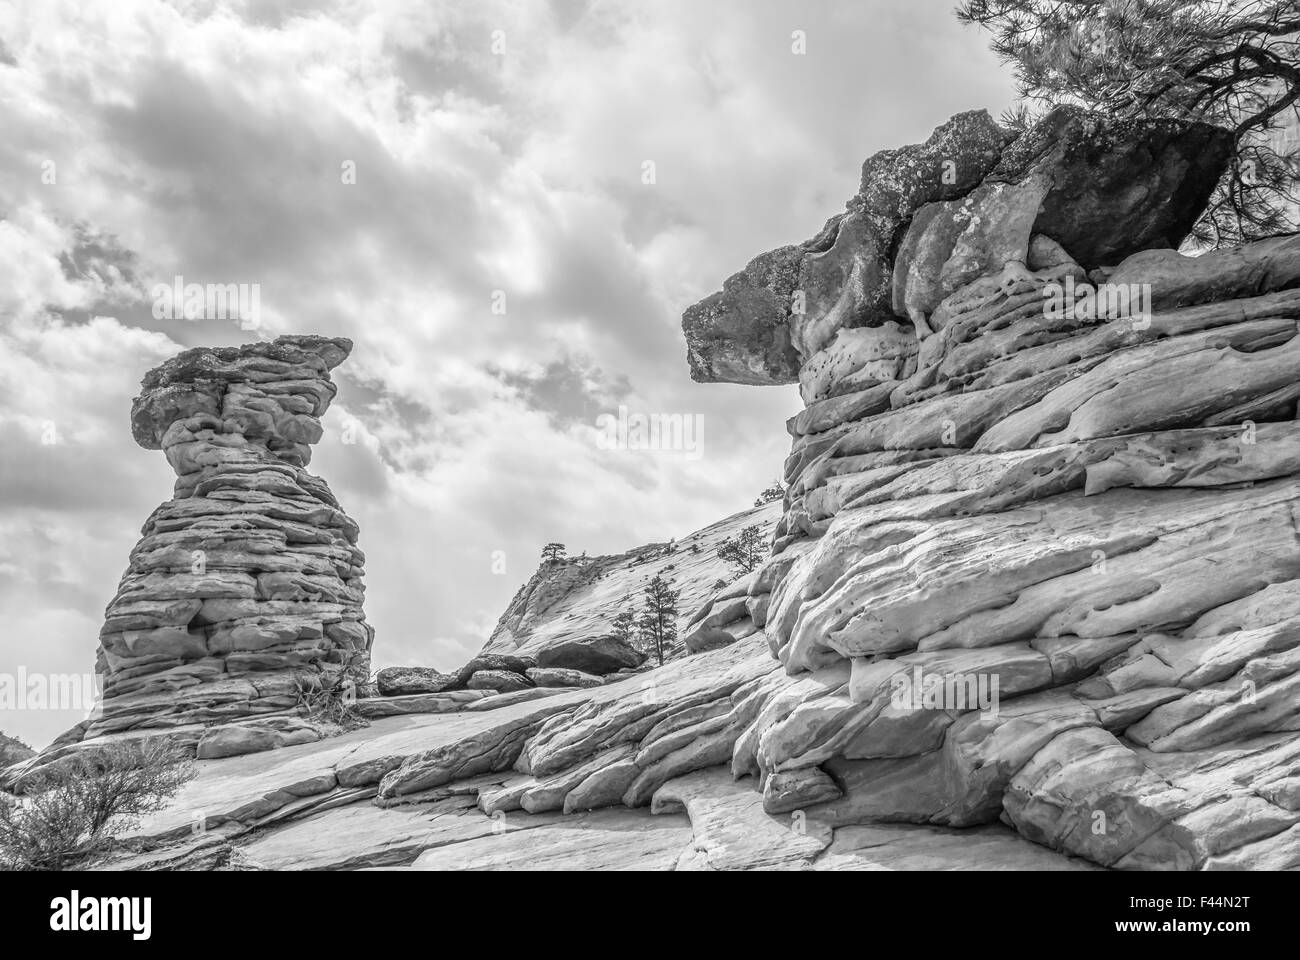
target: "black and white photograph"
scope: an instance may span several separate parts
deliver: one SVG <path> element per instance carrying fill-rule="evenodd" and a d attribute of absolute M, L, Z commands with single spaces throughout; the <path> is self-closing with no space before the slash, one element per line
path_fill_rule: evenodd
<path fill-rule="evenodd" d="M 463 909 L 521 909 L 516 922 L 584 922 L 619 905 L 625 936 L 699 901 L 748 903 L 749 922 L 810 934 L 836 901 L 864 900 L 882 920 L 935 899 L 993 915 L 1009 901 L 1055 903 L 1013 921 L 1026 937 L 1074 903 L 1063 942 L 1224 947 L 1279 930 L 1281 872 L 1300 870 L 1300 0 L 0 0 L 0 886 L 7 929 L 54 942 L 194 944 L 193 902 L 256 901 L 266 921 L 339 925 L 402 899 L 448 925 Z"/>

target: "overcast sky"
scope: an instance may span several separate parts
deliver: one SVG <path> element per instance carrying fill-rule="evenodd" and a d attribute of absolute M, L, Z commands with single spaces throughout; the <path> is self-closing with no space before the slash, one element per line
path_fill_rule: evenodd
<path fill-rule="evenodd" d="M 291 332 L 346 336 L 356 341 L 312 465 L 361 525 L 376 667 L 407 662 L 452 669 L 478 649 L 549 539 L 596 555 L 685 534 L 749 504 L 779 472 L 789 444 L 782 422 L 800 408 L 795 389 L 693 384 L 687 373 L 679 314 L 760 251 L 812 236 L 855 190 L 861 162 L 875 150 L 917 141 L 954 112 L 986 106 L 995 116 L 1012 101 L 1011 78 L 986 50 L 984 35 L 955 23 L 950 0 L 530 0 L 518 2 L 193 2 L 21 0 L 0 4 L 0 674 L 90 672 L 101 620 L 144 520 L 171 492 L 174 476 L 161 454 L 133 444 L 127 414 L 143 373 L 185 346 L 234 344 Z M 261 330 L 252 333 L 231 320 L 154 320 L 151 289 L 180 275 L 188 282 L 259 284 Z M 702 414 L 703 456 L 601 449 L 595 419 L 623 404 L 632 412 Z M 81 718 L 61 711 L 0 711 L 0 728 L 40 746 Z M 793 31 L 805 31 L 806 54 L 792 52 Z M 348 422 L 357 423 L 357 444 L 340 442 Z M 505 314 L 492 312 L 494 291 L 505 291 Z"/>

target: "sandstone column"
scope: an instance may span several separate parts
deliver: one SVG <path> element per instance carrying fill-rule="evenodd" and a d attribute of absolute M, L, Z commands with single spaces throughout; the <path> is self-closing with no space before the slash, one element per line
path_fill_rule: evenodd
<path fill-rule="evenodd" d="M 103 711 L 86 730 L 86 738 L 130 730 L 170 728 L 289 713 L 297 707 L 300 686 L 347 676 L 362 681 L 368 673 L 373 632 L 363 614 L 363 555 L 356 545 L 359 527 L 340 507 L 324 481 L 304 470 L 322 433 L 320 420 L 337 391 L 329 375 L 351 352 L 350 340 L 315 336 L 288 336 L 233 348 L 191 348 L 146 374 L 132 410 L 133 437 L 146 449 L 161 449 L 178 476 L 173 498 L 159 506 L 147 520 L 101 630 L 97 668 L 105 681 Z"/>

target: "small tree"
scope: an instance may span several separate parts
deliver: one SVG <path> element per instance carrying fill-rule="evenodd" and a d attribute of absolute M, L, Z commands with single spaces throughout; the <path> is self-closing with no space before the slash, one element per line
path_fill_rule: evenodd
<path fill-rule="evenodd" d="M 645 606 L 637 622 L 638 635 L 648 651 L 656 653 L 660 667 L 664 662 L 665 651 L 677 639 L 677 603 L 680 591 L 673 589 L 672 581 L 656 576 L 649 583 L 644 592 Z"/>
<path fill-rule="evenodd" d="M 631 644 L 636 634 L 636 605 L 630 605 L 619 613 L 614 619 L 612 625 L 614 636 L 622 642 Z"/>
<path fill-rule="evenodd" d="M 12 869 L 61 870 L 86 861 L 103 852 L 116 836 L 135 825 L 141 816 L 162 809 L 183 784 L 194 776 L 194 766 L 177 746 L 160 738 L 136 743 L 122 743 L 85 751 L 51 763 L 47 769 L 35 772 L 24 786 L 25 797 L 0 803 L 0 868 Z"/>
<path fill-rule="evenodd" d="M 731 564 L 736 576 L 740 577 L 752 571 L 766 558 L 767 550 L 761 530 L 758 525 L 751 525 L 742 529 L 736 537 L 725 539 L 717 549 L 717 556 L 724 561 Z"/>
<path fill-rule="evenodd" d="M 543 562 L 552 565 L 563 562 L 566 557 L 566 545 L 556 542 L 550 542 L 543 547 L 541 555 Z"/>
<path fill-rule="evenodd" d="M 781 482 L 778 480 L 773 482 L 770 486 L 761 491 L 758 497 L 754 502 L 754 506 L 758 507 L 768 503 L 780 500 L 785 496 L 785 489 Z"/>

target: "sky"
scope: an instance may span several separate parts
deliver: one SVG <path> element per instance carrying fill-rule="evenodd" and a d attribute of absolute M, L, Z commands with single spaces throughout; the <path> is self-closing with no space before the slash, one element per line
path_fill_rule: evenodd
<path fill-rule="evenodd" d="M 333 375 L 339 387 L 312 464 L 360 526 L 376 667 L 409 663 L 453 669 L 478 651 L 548 540 L 596 555 L 681 536 L 740 509 L 780 475 L 789 440 L 783 421 L 800 409 L 796 388 L 693 383 L 688 376 L 679 315 L 761 251 L 812 237 L 855 191 L 862 161 L 874 151 L 921 140 L 953 113 L 984 106 L 996 117 L 1014 98 L 1011 75 L 987 52 L 985 35 L 956 23 L 949 0 L 463 0 L 197 2 L 0 0 L 0 676 L 90 673 L 100 624 L 142 525 L 176 479 L 161 454 L 133 444 L 128 413 L 144 372 L 181 349 L 306 333 L 351 337 L 355 351 Z M 258 285 L 257 327 L 227 319 L 155 319 L 155 285 L 185 282 Z M 631 413 L 698 416 L 699 452 L 610 449 L 597 425 L 621 406 Z M 0 728 L 39 747 L 83 717 L 83 712 L 0 704 Z"/>

